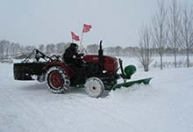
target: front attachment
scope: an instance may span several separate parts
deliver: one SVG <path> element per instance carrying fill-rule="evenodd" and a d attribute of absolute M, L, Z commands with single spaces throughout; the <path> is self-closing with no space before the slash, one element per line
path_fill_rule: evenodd
<path fill-rule="evenodd" d="M 134 65 L 130 65 L 126 66 L 123 70 L 123 66 L 122 61 L 123 60 L 119 59 L 120 68 L 121 72 L 121 77 L 124 79 L 130 79 L 132 75 L 136 72 L 136 67 Z"/>
<path fill-rule="evenodd" d="M 146 79 L 142 79 L 130 81 L 122 83 L 116 84 L 114 85 L 112 89 L 114 90 L 122 87 L 129 87 L 135 84 L 141 84 L 142 83 L 146 85 L 149 84 L 149 83 L 152 78 L 144 78 Z"/>

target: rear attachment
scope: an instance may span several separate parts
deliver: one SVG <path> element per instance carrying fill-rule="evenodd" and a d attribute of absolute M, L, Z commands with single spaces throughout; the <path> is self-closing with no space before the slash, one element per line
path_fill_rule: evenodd
<path fill-rule="evenodd" d="M 14 74 L 14 79 L 17 80 L 35 80 L 31 77 L 34 75 L 38 75 L 36 76 L 40 75 L 39 76 L 43 74 L 43 69 L 45 65 L 45 63 L 15 63 L 13 68 Z"/>

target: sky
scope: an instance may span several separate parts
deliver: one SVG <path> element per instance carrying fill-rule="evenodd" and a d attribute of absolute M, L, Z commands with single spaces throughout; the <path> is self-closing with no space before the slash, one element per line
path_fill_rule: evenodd
<path fill-rule="evenodd" d="M 70 32 L 72 31 L 81 37 L 82 36 L 82 44 L 84 45 L 93 44 L 97 44 L 102 39 L 105 46 L 137 46 L 139 42 L 139 31 L 142 26 L 150 24 L 152 16 L 156 13 L 156 8 L 157 0 L 0 0 L 0 40 L 6 39 L 6 40 L 24 45 L 35 45 L 55 43 L 64 42 L 72 42 L 72 40 Z M 87 24 L 92 25 L 90 32 L 85 33 L 82 35 L 83 24 Z M 191 0 L 180 0 L 183 1 L 189 1 L 186 3 L 191 3 Z M 166 0 L 167 4 L 169 0 Z"/>

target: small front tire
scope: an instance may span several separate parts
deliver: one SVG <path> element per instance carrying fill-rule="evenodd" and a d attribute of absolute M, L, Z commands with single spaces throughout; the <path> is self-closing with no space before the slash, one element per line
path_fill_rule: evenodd
<path fill-rule="evenodd" d="M 92 77 L 87 80 L 86 81 L 85 86 L 85 90 L 88 94 L 90 96 L 95 98 L 100 97 L 103 93 L 105 88 L 103 83 L 99 78 L 95 77 Z"/>

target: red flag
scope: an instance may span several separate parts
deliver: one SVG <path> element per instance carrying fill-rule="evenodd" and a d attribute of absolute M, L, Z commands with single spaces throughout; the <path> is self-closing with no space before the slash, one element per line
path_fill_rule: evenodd
<path fill-rule="evenodd" d="M 85 24 L 83 26 L 83 31 L 81 32 L 87 33 L 85 32 L 89 32 L 92 27 L 91 25 Z"/>
<path fill-rule="evenodd" d="M 78 35 L 77 35 L 73 32 L 71 30 L 71 35 L 73 40 L 78 41 L 80 40 Z"/>

